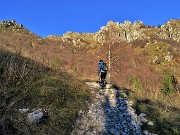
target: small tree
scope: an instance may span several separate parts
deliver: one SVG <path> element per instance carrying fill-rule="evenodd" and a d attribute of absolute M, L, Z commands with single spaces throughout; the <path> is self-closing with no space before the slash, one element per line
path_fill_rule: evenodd
<path fill-rule="evenodd" d="M 162 25 L 158 24 L 158 28 L 161 28 L 161 26 Z"/>
<path fill-rule="evenodd" d="M 176 88 L 176 85 L 174 79 L 175 78 L 171 72 L 170 71 L 166 71 L 164 74 L 164 77 L 162 86 L 161 91 L 166 95 L 167 95 L 171 93 L 175 92 Z"/>

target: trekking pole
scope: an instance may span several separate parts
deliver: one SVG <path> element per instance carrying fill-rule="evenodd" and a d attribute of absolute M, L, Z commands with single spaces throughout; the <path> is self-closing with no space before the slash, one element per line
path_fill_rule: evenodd
<path fill-rule="evenodd" d="M 101 71 L 99 74 L 99 79 L 98 80 L 100 84 L 101 81 Z"/>
<path fill-rule="evenodd" d="M 109 59 L 109 77 L 108 80 L 110 84 L 111 82 L 111 74 L 110 70 L 111 62 L 110 64 L 111 58 L 111 47 L 109 42 L 109 54 L 108 59 L 109 57 L 108 61 Z"/>

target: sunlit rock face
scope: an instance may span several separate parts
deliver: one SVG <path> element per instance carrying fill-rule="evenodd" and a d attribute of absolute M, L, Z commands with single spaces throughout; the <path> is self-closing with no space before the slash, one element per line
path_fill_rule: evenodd
<path fill-rule="evenodd" d="M 122 24 L 118 22 L 109 21 L 106 26 L 102 26 L 100 30 L 94 35 L 94 40 L 99 42 L 102 43 L 108 40 L 124 40 L 129 42 L 134 40 L 140 38 L 140 39 L 146 37 L 146 36 L 143 32 L 146 27 L 143 23 L 144 22 L 140 21 L 132 23 L 131 22 L 126 20 Z"/>
<path fill-rule="evenodd" d="M 161 38 L 166 39 L 170 39 L 174 40 L 178 42 L 180 42 L 180 20 L 171 20 L 169 21 L 165 24 L 161 26 L 157 34 L 157 36 L 159 36 Z"/>

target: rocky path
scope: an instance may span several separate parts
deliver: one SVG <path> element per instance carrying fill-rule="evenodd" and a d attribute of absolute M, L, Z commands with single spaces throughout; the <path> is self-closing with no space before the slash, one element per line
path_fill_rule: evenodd
<path fill-rule="evenodd" d="M 120 97 L 122 96 L 119 95 L 123 95 L 123 91 L 115 89 L 111 85 L 107 85 L 104 89 L 100 88 L 98 84 L 94 82 L 89 82 L 88 81 L 87 86 L 88 84 L 92 91 L 92 94 L 96 96 L 95 97 L 93 101 L 89 104 L 89 108 L 88 112 L 84 113 L 81 111 L 78 113 L 82 114 L 78 120 L 77 121 L 73 131 L 70 135 L 141 135 L 142 133 L 140 126 L 138 122 L 138 117 L 135 113 L 135 110 L 132 108 L 130 103 L 128 103 L 126 99 Z"/>

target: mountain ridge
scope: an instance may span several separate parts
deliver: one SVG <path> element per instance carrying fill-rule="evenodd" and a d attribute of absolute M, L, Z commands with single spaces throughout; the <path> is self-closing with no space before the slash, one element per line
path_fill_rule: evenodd
<path fill-rule="evenodd" d="M 166 39 L 172 39 L 178 42 L 180 41 L 180 35 L 179 31 L 180 27 L 180 20 L 173 20 L 171 19 L 163 25 L 159 25 L 158 27 L 152 26 L 147 26 L 141 21 L 137 21 L 133 22 L 133 23 L 127 20 L 122 23 L 110 21 L 105 25 L 107 26 L 102 26 L 99 31 L 93 33 L 89 33 L 89 35 L 93 36 L 93 39 L 98 42 L 100 42 L 102 43 L 105 38 L 105 34 L 109 34 L 118 40 L 124 40 L 130 42 L 140 38 L 147 38 L 151 35 L 155 35 L 161 38 Z M 63 37 L 65 38 L 68 34 L 73 33 L 78 35 L 81 34 L 81 35 L 88 34 L 88 33 L 84 33 L 74 32 L 69 31 L 61 36 L 56 36 L 59 37 Z M 50 37 L 52 36 L 48 36 L 46 38 Z"/>
<path fill-rule="evenodd" d="M 150 35 L 148 35 L 148 30 L 149 32 L 151 28 L 151 33 L 149 34 L 153 34 L 161 38 L 166 39 L 172 39 L 178 42 L 180 41 L 180 31 L 179 33 L 180 27 L 180 19 L 175 20 L 171 19 L 164 24 L 162 25 L 158 25 L 158 27 L 152 26 L 146 26 L 143 22 L 139 20 L 139 21 L 130 22 L 129 20 L 125 20 L 124 23 L 109 21 L 106 25 L 101 27 L 99 31 L 92 33 L 87 33 L 75 32 L 69 31 L 64 34 L 61 36 L 50 35 L 44 38 L 47 38 L 58 37 L 62 37 L 66 38 L 69 34 L 86 35 L 93 36 L 93 39 L 98 42 L 101 42 L 102 44 L 102 39 L 104 39 L 103 34 L 107 33 L 108 31 L 111 36 L 116 36 L 117 39 L 123 40 L 127 40 L 128 42 L 133 41 L 140 38 L 146 38 Z M 21 24 L 19 24 L 14 20 L 6 20 L 8 21 L 4 21 L 0 22 L 0 27 L 1 31 L 5 31 L 9 29 L 15 31 L 19 31 L 20 29 L 24 29 L 28 30 Z"/>

